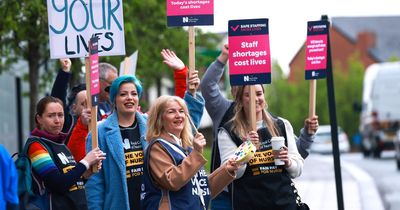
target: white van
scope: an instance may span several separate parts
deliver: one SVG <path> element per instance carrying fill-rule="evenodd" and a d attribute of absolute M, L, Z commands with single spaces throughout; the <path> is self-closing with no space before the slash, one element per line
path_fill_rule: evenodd
<path fill-rule="evenodd" d="M 363 137 L 362 144 L 363 154 L 368 157 L 371 153 L 375 157 L 379 158 L 383 149 L 394 149 L 394 143 L 398 141 L 396 133 L 399 128 L 400 116 L 400 62 L 389 62 L 385 63 L 372 64 L 368 67 L 365 73 L 363 87 L 363 97 L 361 117 L 359 130 Z"/>

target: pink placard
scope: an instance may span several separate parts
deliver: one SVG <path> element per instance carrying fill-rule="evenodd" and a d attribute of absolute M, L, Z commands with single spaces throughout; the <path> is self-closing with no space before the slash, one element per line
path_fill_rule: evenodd
<path fill-rule="evenodd" d="M 214 0 L 167 0 L 166 5 L 167 3 L 167 16 L 173 16 L 192 15 L 208 15 L 213 14 L 214 4 Z"/>
<path fill-rule="evenodd" d="M 328 35 L 325 34 L 321 35 L 315 35 L 307 36 L 306 47 L 306 65 L 305 67 L 306 71 L 311 70 L 317 70 L 326 69 L 327 43 L 327 36 Z"/>
<path fill-rule="evenodd" d="M 91 95 L 94 96 L 99 94 L 100 93 L 99 74 L 99 57 L 97 53 L 89 56 L 90 62 L 90 71 L 91 85 Z M 93 101 L 92 103 L 94 103 Z"/>
<path fill-rule="evenodd" d="M 229 37 L 229 48 L 230 58 L 229 62 L 230 72 L 231 75 L 244 74 L 269 73 L 271 72 L 270 63 L 270 56 L 269 35 L 267 34 L 265 35 L 239 36 L 233 36 Z"/>

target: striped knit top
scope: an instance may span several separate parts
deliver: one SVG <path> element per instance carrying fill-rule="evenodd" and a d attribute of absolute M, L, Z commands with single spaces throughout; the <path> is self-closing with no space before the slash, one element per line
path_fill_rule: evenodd
<path fill-rule="evenodd" d="M 40 177 L 44 177 L 54 170 L 58 170 L 58 169 L 53 160 L 52 160 L 50 155 L 44 146 L 42 146 L 39 142 L 35 142 L 30 145 L 28 152 L 28 155 L 32 163 L 32 166 L 35 171 Z"/>

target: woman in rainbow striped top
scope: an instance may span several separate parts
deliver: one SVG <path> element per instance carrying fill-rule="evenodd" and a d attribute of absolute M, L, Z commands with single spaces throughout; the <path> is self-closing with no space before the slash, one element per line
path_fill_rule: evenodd
<path fill-rule="evenodd" d="M 48 96 L 41 99 L 36 106 L 36 111 L 35 120 L 37 127 L 31 133 L 31 138 L 40 140 L 35 141 L 29 145 L 28 154 L 32 164 L 34 178 L 40 181 L 46 187 L 45 191 L 37 189 L 35 193 L 39 194 L 48 193 L 49 208 L 51 204 L 51 209 L 60 209 L 64 210 L 73 209 L 87 209 L 87 204 L 84 186 L 84 179 L 87 179 L 92 173 L 89 167 L 98 163 L 98 169 L 101 170 L 101 161 L 105 159 L 105 154 L 98 148 L 91 150 L 78 164 L 74 159 L 70 151 L 64 143 L 67 134 L 61 132 L 63 127 L 64 119 L 63 105 L 61 100 Z"/>

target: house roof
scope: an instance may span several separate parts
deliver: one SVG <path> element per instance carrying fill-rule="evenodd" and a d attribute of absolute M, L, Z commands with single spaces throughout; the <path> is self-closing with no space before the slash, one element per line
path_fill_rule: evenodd
<path fill-rule="evenodd" d="M 400 57 L 400 16 L 378 16 L 376 17 L 332 17 L 331 20 L 332 25 L 335 29 L 339 31 L 355 43 L 357 40 L 357 35 L 361 32 L 374 32 L 376 39 L 375 47 L 368 50 L 370 53 L 381 62 L 386 61 L 393 56 Z"/>

